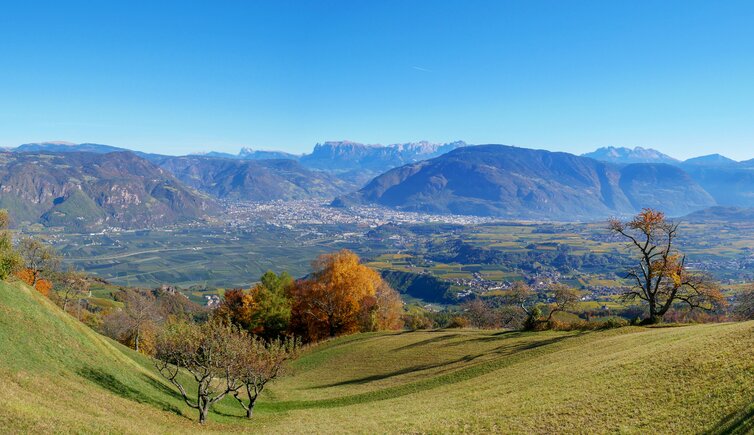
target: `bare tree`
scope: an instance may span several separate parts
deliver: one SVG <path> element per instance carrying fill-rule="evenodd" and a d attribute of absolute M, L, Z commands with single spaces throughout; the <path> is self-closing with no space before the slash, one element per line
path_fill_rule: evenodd
<path fill-rule="evenodd" d="M 221 400 L 229 393 L 237 390 L 239 386 L 234 375 L 234 369 L 237 365 L 239 348 L 236 334 L 231 327 L 224 325 L 218 321 L 212 321 L 199 325 L 182 321 L 167 325 L 157 338 L 155 364 L 160 374 L 177 387 L 186 404 L 190 407 L 198 410 L 200 423 L 205 424 L 211 406 Z M 192 399 L 179 378 L 182 369 L 191 374 L 196 382 L 197 390 Z"/>
<path fill-rule="evenodd" d="M 735 302 L 733 310 L 733 313 L 737 319 L 744 320 L 750 320 L 754 319 L 754 286 L 752 286 L 735 295 Z"/>
<path fill-rule="evenodd" d="M 161 317 L 157 301 L 152 292 L 142 292 L 138 290 L 130 289 L 121 293 L 121 299 L 124 304 L 123 310 L 126 315 L 127 321 L 125 327 L 133 342 L 134 348 L 137 352 L 140 351 L 140 342 L 144 329 L 160 321 Z"/>
<path fill-rule="evenodd" d="M 59 302 L 64 311 L 67 311 L 71 301 L 79 299 L 78 296 L 85 293 L 89 290 L 90 283 L 86 275 L 81 272 L 71 270 L 69 271 L 55 274 L 54 283 L 55 281 L 56 292 Z"/>
<path fill-rule="evenodd" d="M 480 328 L 519 328 L 523 326 L 526 316 L 523 310 L 519 305 L 511 304 L 510 297 L 499 297 L 479 298 L 480 297 L 464 302 L 461 306 L 464 316 L 473 327 Z"/>
<path fill-rule="evenodd" d="M 638 265 L 630 270 L 626 276 L 634 283 L 631 289 L 624 294 L 625 299 L 630 300 L 639 299 L 647 303 L 649 310 L 649 316 L 643 323 L 651 324 L 661 322 L 663 317 L 674 303 L 684 303 L 692 310 L 696 308 L 710 310 L 725 302 L 717 286 L 706 275 L 689 271 L 686 267 L 686 258 L 675 247 L 678 234 L 679 225 L 666 219 L 665 215 L 661 212 L 650 209 L 645 209 L 630 221 L 624 222 L 612 218 L 609 223 L 610 230 L 628 240 L 630 246 L 638 255 Z"/>
<path fill-rule="evenodd" d="M 540 318 L 542 314 L 541 310 L 537 302 L 536 294 L 529 285 L 521 281 L 516 281 L 512 286 L 507 297 L 509 304 L 524 313 L 524 318 L 522 322 L 519 317 L 515 316 L 515 311 L 508 309 L 510 323 L 516 322 L 521 325 L 525 329 L 535 329 L 539 323 Z"/>
<path fill-rule="evenodd" d="M 534 307 L 535 295 L 531 287 L 522 281 L 515 281 L 512 286 L 509 293 L 509 299 L 511 304 L 520 307 L 526 315 L 531 316 Z"/>
<path fill-rule="evenodd" d="M 544 321 L 549 322 L 551 321 L 555 313 L 560 312 L 566 312 L 574 308 L 579 299 L 579 293 L 574 289 L 561 283 L 553 285 L 552 289 L 554 298 L 554 301 L 551 305 L 548 316 Z"/>
<path fill-rule="evenodd" d="M 40 279 L 46 274 L 53 274 L 58 271 L 60 264 L 60 258 L 52 247 L 34 238 L 28 237 L 23 239 L 18 243 L 17 250 L 23 259 L 24 266 L 31 274 L 32 281 L 31 286 L 36 287 Z"/>
<path fill-rule="evenodd" d="M 248 418 L 252 417 L 255 403 L 269 381 L 273 381 L 284 372 L 286 362 L 296 357 L 300 348 L 300 340 L 288 338 L 284 340 L 277 339 L 268 343 L 260 338 L 254 337 L 249 338 L 243 337 L 246 342 L 238 356 L 236 376 L 241 385 L 245 388 L 246 398 L 242 397 L 239 389 L 234 392 L 234 396 L 244 409 Z"/>

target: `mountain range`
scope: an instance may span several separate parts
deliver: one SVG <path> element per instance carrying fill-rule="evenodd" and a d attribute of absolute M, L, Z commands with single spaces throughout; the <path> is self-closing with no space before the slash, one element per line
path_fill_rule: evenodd
<path fill-rule="evenodd" d="M 657 151 L 638 147 L 633 149 L 608 147 L 601 148 L 594 152 L 585 154 L 583 156 L 622 165 L 634 163 L 638 160 L 645 162 L 666 163 L 676 166 L 682 169 L 714 198 L 718 205 L 732 207 L 754 207 L 754 159 L 739 162 L 719 154 L 714 154 L 692 158 L 684 161 L 679 161 Z"/>
<path fill-rule="evenodd" d="M 164 225 L 201 219 L 214 211 L 216 207 L 213 200 L 187 187 L 167 171 L 130 152 L 116 152 L 104 154 L 84 152 L 45 153 L 37 152 L 23 152 L 19 153 L 1 152 L 0 157 L 0 208 L 9 209 L 14 222 L 42 223 L 49 226 L 61 226 L 80 229 L 106 226 L 126 228 Z"/>
<path fill-rule="evenodd" d="M 334 205 L 346 205 L 354 203 L 375 203 L 402 210 L 535 219 L 588 219 L 633 213 L 644 207 L 660 208 L 673 215 L 679 215 L 715 205 L 715 199 L 681 169 L 665 163 L 617 165 L 571 154 L 498 145 L 482 145 L 457 149 L 439 157 L 393 169 L 376 178 L 358 192 L 335 200 Z"/>
<path fill-rule="evenodd" d="M 212 153 L 175 157 L 92 143 L 47 142 L 26 144 L 0 153 L 0 207 L 10 209 L 15 221 L 39 222 L 46 225 L 89 228 L 106 225 L 128 227 L 159 225 L 204 218 L 216 211 L 215 199 L 256 201 L 336 198 L 334 205 L 372 203 L 403 210 L 538 219 L 601 219 L 611 215 L 627 215 L 643 207 L 658 207 L 676 217 L 712 206 L 754 208 L 754 161 L 737 162 L 717 154 L 680 161 L 652 149 L 606 147 L 583 156 L 500 145 L 471 146 L 462 141 L 443 143 L 416 142 L 383 146 L 340 141 L 318 143 L 310 154 L 296 155 L 282 152 L 242 149 L 238 154 Z"/>
<path fill-rule="evenodd" d="M 188 156 L 184 157 L 164 157 L 155 161 L 161 167 L 175 175 L 179 180 L 196 189 L 222 199 L 262 201 L 277 200 L 294 200 L 320 198 L 330 198 L 348 191 L 353 190 L 355 186 L 344 181 L 327 172 L 310 170 L 295 160 L 278 159 L 246 160 L 215 158 L 203 156 Z"/>

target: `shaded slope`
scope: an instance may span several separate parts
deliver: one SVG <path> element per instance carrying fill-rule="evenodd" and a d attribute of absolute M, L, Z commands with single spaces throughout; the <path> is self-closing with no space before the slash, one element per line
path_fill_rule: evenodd
<path fill-rule="evenodd" d="M 56 307 L 48 300 L 26 286 L 12 285 L 0 282 L 0 374 L 6 403 L 0 409 L 0 426 L 11 432 L 31 432 L 35 433 L 64 432 L 97 433 L 109 432 L 130 433 L 185 431 L 195 428 L 193 413 L 172 394 L 171 389 L 153 372 L 149 360 L 96 333 Z"/>
<path fill-rule="evenodd" d="M 310 170 L 293 160 L 276 159 L 262 160 L 242 160 L 224 159 L 194 156 L 185 157 L 166 157 L 159 161 L 159 165 L 172 173 L 183 182 L 197 189 L 223 199 L 234 199 L 259 201 L 280 200 L 295 200 L 317 198 L 331 198 L 352 188 L 353 186 L 327 173 Z"/>
<path fill-rule="evenodd" d="M 553 219 L 579 219 L 604 218 L 611 215 L 630 214 L 644 207 L 662 206 L 663 210 L 672 215 L 680 215 L 716 204 L 714 200 L 679 168 L 661 164 L 640 164 L 619 166 L 569 154 L 499 145 L 482 145 L 457 149 L 437 158 L 393 169 L 378 177 L 354 195 L 342 198 L 337 204 L 355 202 L 372 202 L 404 210 L 520 218 Z"/>

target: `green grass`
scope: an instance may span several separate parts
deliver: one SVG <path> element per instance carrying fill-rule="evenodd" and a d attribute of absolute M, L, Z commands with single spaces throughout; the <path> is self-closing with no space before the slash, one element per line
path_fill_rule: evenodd
<path fill-rule="evenodd" d="M 205 429 L 195 424 L 196 414 L 179 401 L 172 390 L 154 371 L 148 359 L 91 331 L 27 287 L 0 283 L 0 379 L 5 400 L 0 408 L 0 426 L 5 432 L 182 433 L 199 431 L 284 433 L 407 432 L 603 433 L 608 432 L 656 433 L 747 432 L 754 410 L 754 323 L 698 325 L 669 328 L 626 328 L 597 332 L 521 332 L 461 330 L 361 334 L 333 340 L 308 349 L 294 365 L 292 375 L 274 384 L 260 402 L 254 421 L 240 419 L 241 411 L 229 399 L 218 404 Z"/>

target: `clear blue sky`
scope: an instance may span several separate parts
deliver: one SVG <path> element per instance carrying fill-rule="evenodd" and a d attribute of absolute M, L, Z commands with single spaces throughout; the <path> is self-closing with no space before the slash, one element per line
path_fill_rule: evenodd
<path fill-rule="evenodd" d="M 717 151 L 739 159 L 754 158 L 754 2 L 591 1 L 302 1 L 200 1 L 4 2 L 0 18 L 0 146 L 47 140 L 104 143 L 148 151 L 178 154 L 210 149 L 235 152 L 242 146 L 304 152 L 320 141 L 346 139 L 370 143 L 390 143 L 417 140 L 446 141 L 461 139 L 471 143 L 500 143 L 581 153 L 605 145 L 654 147 L 680 158 Z"/>

